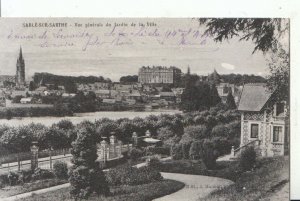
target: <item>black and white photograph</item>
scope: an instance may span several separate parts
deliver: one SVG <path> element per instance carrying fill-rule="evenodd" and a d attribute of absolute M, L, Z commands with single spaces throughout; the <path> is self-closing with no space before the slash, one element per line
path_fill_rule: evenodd
<path fill-rule="evenodd" d="M 0 200 L 7 201 L 99 201 L 211 201 L 220 200 L 225 201 L 242 200 L 279 201 L 290 200 L 290 18 L 215 18 L 180 18 L 0 18 Z"/>

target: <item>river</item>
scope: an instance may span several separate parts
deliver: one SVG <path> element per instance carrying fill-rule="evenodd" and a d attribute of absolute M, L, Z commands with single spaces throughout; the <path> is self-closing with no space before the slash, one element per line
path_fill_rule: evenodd
<path fill-rule="evenodd" d="M 31 123 L 40 123 L 44 125 L 49 126 L 60 121 L 64 119 L 69 120 L 74 124 L 77 124 L 85 120 L 94 121 L 103 118 L 108 118 L 114 120 L 122 118 L 127 118 L 132 119 L 136 117 L 139 117 L 144 118 L 150 115 L 171 114 L 181 113 L 181 111 L 177 110 L 162 110 L 160 111 L 125 111 L 109 112 L 105 111 L 90 113 L 77 113 L 73 115 L 75 116 L 61 117 L 30 117 L 18 118 L 14 118 L 10 120 L 4 119 L 0 119 L 0 125 L 5 124 L 9 126 L 16 126 L 27 125 Z"/>

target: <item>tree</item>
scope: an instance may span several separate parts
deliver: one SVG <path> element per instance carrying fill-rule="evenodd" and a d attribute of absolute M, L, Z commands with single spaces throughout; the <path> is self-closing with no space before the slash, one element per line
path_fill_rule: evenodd
<path fill-rule="evenodd" d="M 65 87 L 65 91 L 68 93 L 76 93 L 77 92 L 77 88 L 76 84 L 72 81 L 67 81 L 69 82 L 65 82 L 64 87 Z"/>
<path fill-rule="evenodd" d="M 216 164 L 216 160 L 219 155 L 219 153 L 216 148 L 213 142 L 210 141 L 212 140 L 205 139 L 201 141 L 200 146 L 201 144 L 199 153 L 200 157 L 208 169 L 212 169 L 215 168 Z"/>
<path fill-rule="evenodd" d="M 215 84 L 211 85 L 210 98 L 210 106 L 215 106 L 220 103 L 221 103 L 221 98 L 220 98 L 217 90 L 215 85 L 213 85 Z"/>
<path fill-rule="evenodd" d="M 216 42 L 220 42 L 234 37 L 238 37 L 242 40 L 252 40 L 255 46 L 253 53 L 259 50 L 265 53 L 273 53 L 272 60 L 269 65 L 271 74 L 268 78 L 268 89 L 276 93 L 276 98 L 283 100 L 287 100 L 289 96 L 289 50 L 287 41 L 289 33 L 289 20 L 281 18 L 250 18 L 246 19 L 240 18 L 208 18 L 206 19 L 199 19 L 201 25 L 206 27 L 205 35 L 213 36 Z"/>
<path fill-rule="evenodd" d="M 226 104 L 229 109 L 236 109 L 236 106 L 234 98 L 232 94 L 231 89 L 229 89 L 229 92 L 226 99 Z"/>
<path fill-rule="evenodd" d="M 272 50 L 281 42 L 282 38 L 289 30 L 289 22 L 287 19 L 273 18 L 218 18 L 208 18 L 204 19 L 199 19 L 200 24 L 206 26 L 206 30 L 204 34 L 207 35 L 213 36 L 216 42 L 220 42 L 234 37 L 238 37 L 242 40 L 252 40 L 255 46 L 253 53 L 258 50 L 265 52 Z"/>
<path fill-rule="evenodd" d="M 120 78 L 120 82 L 123 83 L 131 83 L 138 82 L 138 76 L 136 75 L 131 75 L 133 76 L 129 75 L 127 76 L 123 76 Z"/>
<path fill-rule="evenodd" d="M 289 54 L 282 48 L 281 48 L 277 51 L 273 52 L 271 59 L 269 62 L 269 67 L 271 74 L 268 78 L 267 83 L 268 89 L 275 94 L 276 101 L 285 101 L 289 104 L 289 89 L 290 84 L 289 80 L 290 74 L 290 67 Z"/>
<path fill-rule="evenodd" d="M 189 155 L 190 159 L 194 160 L 198 160 L 200 159 L 200 155 L 201 143 L 200 141 L 195 141 L 193 142 L 192 143 L 189 151 Z"/>
<path fill-rule="evenodd" d="M 96 161 L 97 157 L 97 151 L 96 142 L 94 139 L 94 130 L 89 126 L 84 126 L 79 128 L 77 138 L 72 144 L 71 152 L 73 156 L 71 160 L 73 164 L 70 170 L 69 176 L 69 181 L 71 185 L 71 190 L 70 192 L 71 196 L 75 198 L 75 200 L 80 199 L 86 199 L 94 192 L 98 194 L 108 195 L 109 191 L 108 184 L 106 180 L 105 176 L 99 165 Z"/>
<path fill-rule="evenodd" d="M 29 86 L 29 91 L 34 91 L 36 88 L 36 86 L 34 82 L 32 81 L 30 81 Z"/>

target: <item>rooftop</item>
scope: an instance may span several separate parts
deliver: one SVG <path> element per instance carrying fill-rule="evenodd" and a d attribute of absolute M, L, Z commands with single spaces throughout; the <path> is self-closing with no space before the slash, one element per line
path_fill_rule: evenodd
<path fill-rule="evenodd" d="M 267 90 L 267 89 L 264 84 L 256 83 L 252 83 L 254 84 L 248 84 L 244 85 L 239 103 L 238 110 L 243 111 L 260 111 L 269 99 L 271 95 L 271 92 Z"/>

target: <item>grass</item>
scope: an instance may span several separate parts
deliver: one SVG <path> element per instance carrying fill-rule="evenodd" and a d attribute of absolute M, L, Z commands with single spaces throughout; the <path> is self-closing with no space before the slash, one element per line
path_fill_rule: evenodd
<path fill-rule="evenodd" d="M 20 194 L 33 191 L 58 185 L 63 184 L 68 182 L 67 180 L 63 180 L 55 178 L 53 179 L 48 179 L 33 181 L 35 182 L 24 183 L 24 185 L 8 186 L 5 187 L 0 189 L 0 198 L 2 198 Z"/>
<path fill-rule="evenodd" d="M 248 201 L 249 200 L 261 200 L 271 196 L 289 182 L 289 162 L 288 157 L 276 157 L 272 158 L 265 158 L 258 161 L 258 166 L 252 171 L 242 173 L 233 185 L 215 191 L 208 196 L 205 200 L 211 200 L 234 201 L 245 200 L 246 197 Z"/>
<path fill-rule="evenodd" d="M 120 186 L 110 187 L 111 195 L 107 197 L 105 197 L 94 195 L 87 200 L 92 201 L 114 201 L 118 200 L 127 201 L 149 201 L 162 196 L 170 194 L 179 190 L 184 187 L 184 184 L 180 182 L 172 180 L 164 180 L 141 185 L 131 186 Z M 64 201 L 72 201 L 75 199 L 71 199 L 69 194 L 70 188 L 63 189 L 38 195 L 34 195 L 31 197 L 21 199 L 21 201 L 51 201 L 55 200 Z"/>

